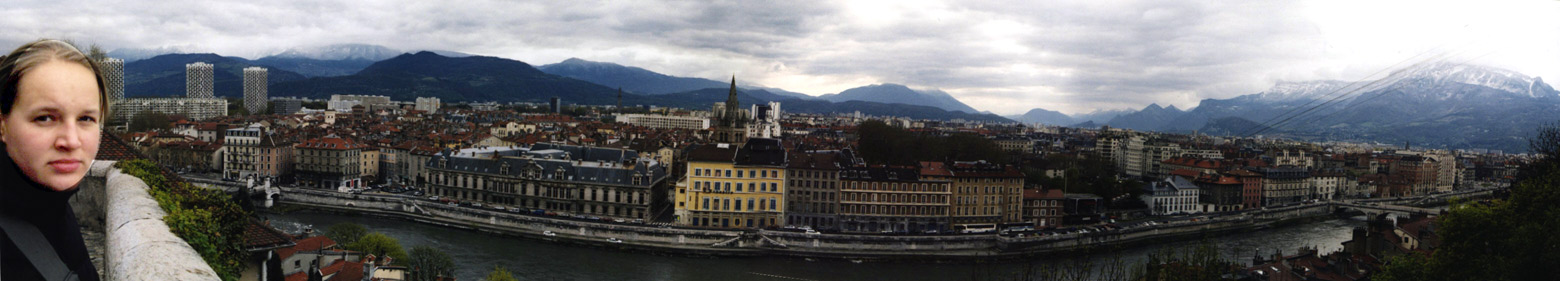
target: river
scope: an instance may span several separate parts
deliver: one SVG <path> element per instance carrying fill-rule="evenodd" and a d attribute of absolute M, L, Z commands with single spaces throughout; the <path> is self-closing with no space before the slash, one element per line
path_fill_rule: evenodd
<path fill-rule="evenodd" d="M 1021 262 L 974 264 L 946 264 L 895 262 L 874 262 L 854 263 L 842 260 L 809 260 L 785 257 L 720 258 L 668 256 L 567 245 L 460 229 L 454 229 L 382 217 L 316 213 L 307 211 L 282 214 L 267 214 L 273 225 L 288 233 L 297 233 L 308 226 L 320 231 L 335 223 L 352 222 L 364 225 L 371 232 L 380 232 L 397 239 L 406 248 L 422 245 L 437 247 L 450 254 L 459 268 L 455 273 L 459 280 L 481 280 L 496 266 L 505 267 L 520 280 L 960 280 L 1013 279 L 1037 268 L 1079 268 L 1081 264 L 1139 264 L 1151 254 L 1163 250 L 1185 249 L 1198 245 L 1198 240 L 1137 247 L 1083 256 L 1059 257 L 1039 257 Z M 1211 240 L 1225 259 L 1248 264 L 1255 250 L 1269 256 L 1276 250 L 1281 250 L 1287 255 L 1295 253 L 1301 246 L 1317 247 L 1324 253 L 1341 250 L 1341 243 L 1350 239 L 1352 228 L 1364 225 L 1363 217 L 1306 223 L 1218 237 Z"/>

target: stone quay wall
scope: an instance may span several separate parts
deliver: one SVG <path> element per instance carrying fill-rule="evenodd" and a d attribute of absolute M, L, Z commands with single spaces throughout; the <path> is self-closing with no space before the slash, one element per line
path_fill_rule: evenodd
<path fill-rule="evenodd" d="M 825 258 L 882 260 L 897 259 L 935 260 L 1006 259 L 1061 252 L 1086 251 L 1114 246 L 1126 246 L 1157 241 L 1197 238 L 1267 226 L 1277 220 L 1331 215 L 1329 204 L 1313 204 L 1265 211 L 1249 216 L 1174 223 L 1137 229 L 1041 236 L 1007 237 L 991 234 L 913 235 L 811 234 L 787 231 L 711 229 L 642 224 L 609 223 L 550 216 L 536 216 L 485 209 L 453 206 L 415 198 L 391 195 L 353 194 L 311 189 L 283 188 L 283 193 L 276 198 L 277 203 L 342 212 L 385 216 L 444 226 L 567 243 L 617 248 L 696 255 L 731 256 L 753 256 L 764 255 Z"/>

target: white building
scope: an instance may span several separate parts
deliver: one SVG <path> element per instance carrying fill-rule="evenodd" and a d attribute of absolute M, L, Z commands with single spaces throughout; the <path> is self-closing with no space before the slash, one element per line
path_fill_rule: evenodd
<path fill-rule="evenodd" d="M 214 98 L 213 89 L 213 65 L 202 62 L 195 62 L 186 65 L 187 89 L 186 98 Z"/>
<path fill-rule="evenodd" d="M 265 110 L 267 103 L 268 87 L 267 83 L 268 75 L 267 69 L 260 67 L 248 67 L 243 70 L 243 80 L 244 102 L 245 109 L 251 114 L 258 114 Z"/>
<path fill-rule="evenodd" d="M 710 128 L 711 122 L 710 118 L 689 116 L 652 115 L 640 114 L 621 114 L 616 116 L 616 122 L 652 128 L 686 129 L 701 130 Z"/>
<path fill-rule="evenodd" d="M 1335 195 L 1350 190 L 1352 186 L 1344 186 L 1349 183 L 1344 176 L 1340 174 L 1320 173 L 1314 173 L 1309 179 L 1313 191 L 1312 199 L 1324 201 L 1329 201 L 1334 199 Z"/>
<path fill-rule="evenodd" d="M 419 97 L 415 99 L 415 104 L 414 109 L 426 112 L 434 112 L 441 107 L 441 102 L 439 98 L 433 97 Z"/>
<path fill-rule="evenodd" d="M 1148 191 L 1139 198 L 1145 202 L 1153 215 L 1166 215 L 1199 213 L 1201 209 L 1199 199 L 1200 189 L 1193 183 L 1181 177 L 1175 176 L 1170 176 L 1163 180 L 1152 182 L 1144 188 Z"/>
<path fill-rule="evenodd" d="M 388 96 L 362 95 L 332 95 L 330 100 L 327 104 L 327 109 L 334 110 L 338 112 L 351 112 L 352 106 L 361 105 L 367 110 L 371 111 L 376 109 L 394 107 L 394 105 Z"/>
<path fill-rule="evenodd" d="M 149 111 L 172 115 L 182 115 L 193 120 L 201 120 L 228 115 L 227 109 L 228 105 L 227 100 L 216 98 L 128 98 L 117 104 L 117 108 L 111 109 L 115 119 L 124 120 L 130 120 L 139 113 Z"/>
<path fill-rule="evenodd" d="M 124 74 L 123 70 L 124 64 L 124 60 L 113 58 L 107 58 L 99 62 L 100 69 L 103 73 L 103 77 L 105 90 L 109 97 L 110 107 L 111 109 L 114 102 L 118 102 L 124 98 Z"/>
<path fill-rule="evenodd" d="M 770 102 L 766 105 L 761 105 L 755 104 L 751 106 L 749 119 L 751 123 L 747 127 L 749 137 L 758 138 L 780 138 L 782 133 L 779 122 L 782 114 L 780 102 Z"/>

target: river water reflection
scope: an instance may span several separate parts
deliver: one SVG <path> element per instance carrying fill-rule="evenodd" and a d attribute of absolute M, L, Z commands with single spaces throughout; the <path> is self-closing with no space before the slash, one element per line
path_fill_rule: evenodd
<path fill-rule="evenodd" d="M 1139 263 L 1150 254 L 1163 249 L 1192 247 L 1200 242 L 1190 241 L 1138 247 L 1081 257 L 1040 257 L 1025 261 L 989 264 L 942 264 L 895 262 L 876 262 L 854 263 L 838 260 L 807 261 L 799 258 L 776 257 L 740 258 L 704 258 L 658 255 L 565 245 L 473 231 L 447 228 L 383 217 L 294 212 L 286 214 L 267 214 L 273 225 L 288 233 L 297 233 L 309 225 L 320 231 L 338 222 L 353 222 L 364 225 L 370 232 L 380 232 L 397 239 L 408 249 L 414 246 L 427 245 L 442 249 L 452 256 L 457 265 L 456 277 L 460 280 L 480 280 L 496 266 L 504 266 L 520 280 L 944 280 L 1011 279 L 1031 267 L 1069 267 L 1085 261 L 1103 265 L 1118 260 L 1127 264 Z M 1292 255 L 1299 246 L 1318 247 L 1323 253 L 1341 250 L 1341 242 L 1349 240 L 1352 227 L 1364 226 L 1363 218 L 1331 220 L 1223 236 L 1211 239 L 1225 258 L 1248 264 L 1255 250 L 1270 256 L 1276 249 Z"/>

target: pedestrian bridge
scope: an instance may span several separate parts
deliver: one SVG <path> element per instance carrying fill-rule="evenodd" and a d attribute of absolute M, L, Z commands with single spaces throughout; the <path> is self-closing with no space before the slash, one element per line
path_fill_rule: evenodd
<path fill-rule="evenodd" d="M 1376 215 L 1384 213 L 1407 214 L 1436 214 L 1440 212 L 1438 209 L 1386 204 L 1380 203 L 1360 203 L 1340 201 L 1332 203 L 1335 210 L 1349 209 L 1362 211 L 1373 217 Z"/>

